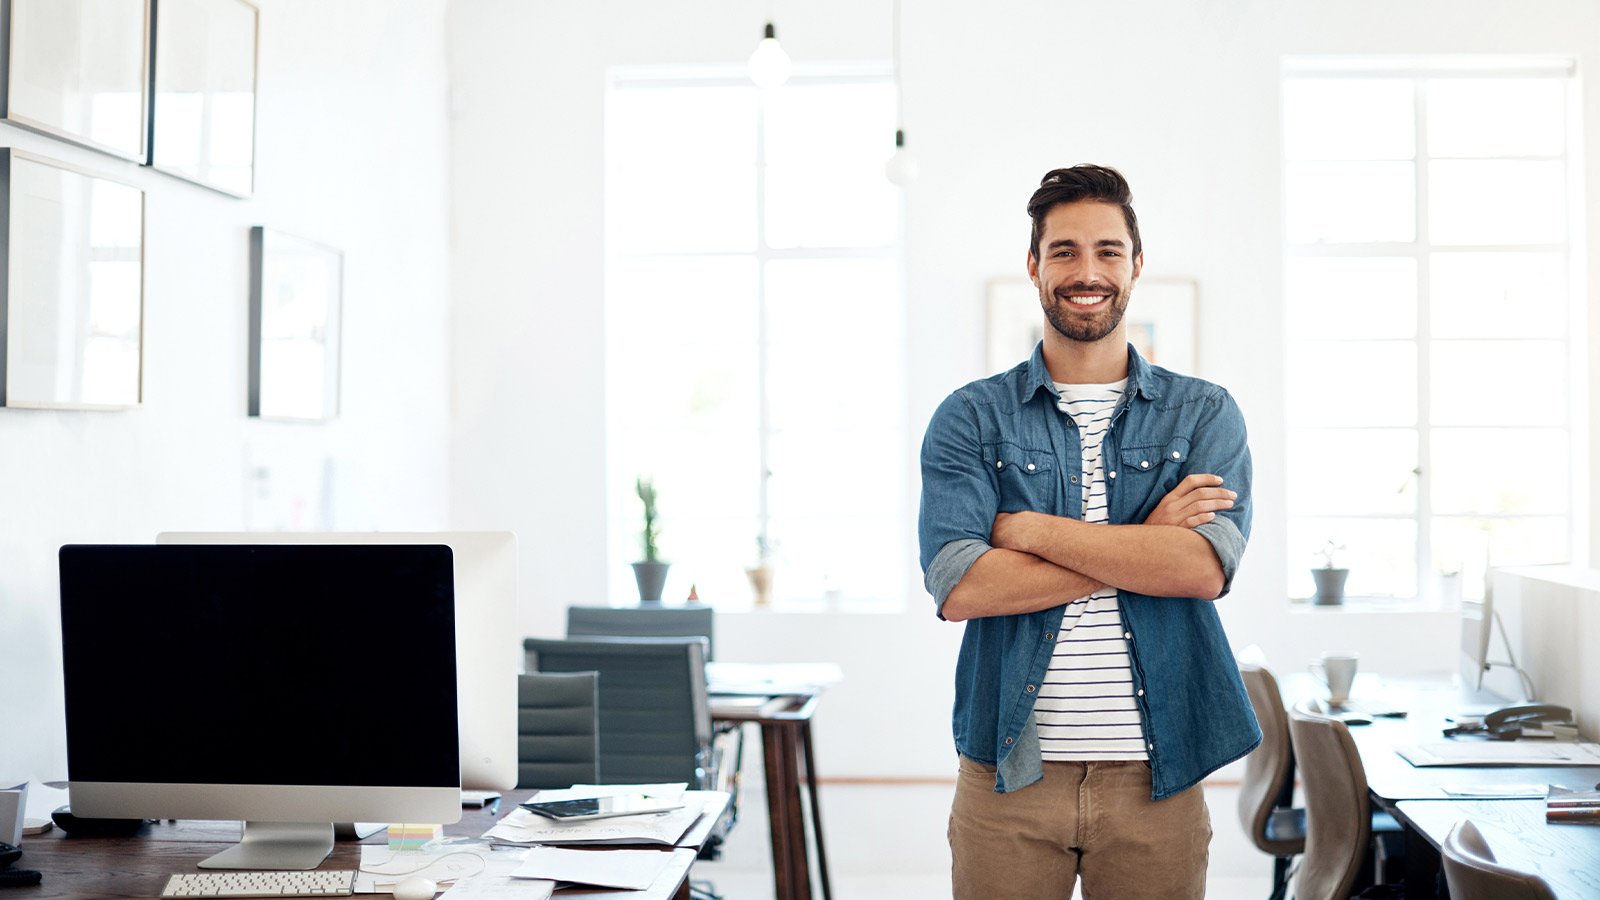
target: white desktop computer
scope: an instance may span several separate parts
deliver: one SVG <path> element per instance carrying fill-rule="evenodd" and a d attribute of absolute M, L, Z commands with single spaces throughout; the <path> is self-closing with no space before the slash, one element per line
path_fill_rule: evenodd
<path fill-rule="evenodd" d="M 183 818 L 244 820 L 241 843 L 199 864 L 209 868 L 307 869 L 316 867 L 332 850 L 334 821 L 455 823 L 461 816 L 452 554 L 447 546 L 65 546 L 60 552 L 62 646 L 70 797 L 74 815 L 102 818 Z"/>
<path fill-rule="evenodd" d="M 518 555 L 515 534 L 503 532 L 168 532 L 157 535 L 158 544 L 363 545 L 410 544 L 442 544 L 450 547 L 454 555 L 461 773 L 462 788 L 500 791 L 514 789 L 518 779 L 517 676 L 523 665 L 517 617 Z"/>

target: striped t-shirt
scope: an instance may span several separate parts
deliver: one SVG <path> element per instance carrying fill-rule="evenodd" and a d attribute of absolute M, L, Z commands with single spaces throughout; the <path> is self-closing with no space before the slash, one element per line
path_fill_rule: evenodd
<path fill-rule="evenodd" d="M 1133 691 L 1131 667 L 1116 589 L 1107 587 L 1071 602 L 1065 610 L 1053 656 L 1034 707 L 1043 758 L 1048 761 L 1079 760 L 1125 760 L 1149 758 Z M 1106 474 L 1101 451 L 1103 439 L 1123 395 L 1126 379 L 1112 384 L 1056 385 L 1060 394 L 1059 409 L 1071 417 L 1078 428 L 1082 449 L 1081 518 L 1088 523 L 1108 522 Z"/>

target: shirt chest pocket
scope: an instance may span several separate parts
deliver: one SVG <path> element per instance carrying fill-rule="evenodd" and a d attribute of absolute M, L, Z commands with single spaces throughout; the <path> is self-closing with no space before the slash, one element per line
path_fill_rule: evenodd
<path fill-rule="evenodd" d="M 1135 494 L 1132 499 L 1142 501 L 1154 495 L 1157 499 L 1174 488 L 1183 476 L 1189 456 L 1189 439 L 1185 437 L 1174 437 L 1162 444 L 1122 447 L 1118 457 L 1120 463 L 1113 477 L 1118 478 L 1117 489 Z M 1144 506 L 1142 502 L 1134 506 Z"/>
<path fill-rule="evenodd" d="M 1036 511 L 1054 514 L 1057 500 L 1057 477 L 1054 460 L 1049 451 L 1026 448 L 1010 442 L 998 442 L 983 445 L 983 458 L 996 480 L 1000 512 Z"/>

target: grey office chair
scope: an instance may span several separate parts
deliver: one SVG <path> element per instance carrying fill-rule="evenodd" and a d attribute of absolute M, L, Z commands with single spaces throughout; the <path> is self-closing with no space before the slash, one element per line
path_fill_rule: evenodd
<path fill-rule="evenodd" d="M 1258 849 L 1274 857 L 1272 900 L 1283 900 L 1286 892 L 1291 859 L 1304 851 L 1306 836 L 1305 810 L 1293 807 L 1295 765 L 1287 715 L 1277 681 L 1268 669 L 1259 665 L 1239 664 L 1240 673 L 1263 736 L 1261 744 L 1246 757 L 1244 774 L 1238 798 L 1238 814 L 1244 830 Z"/>
<path fill-rule="evenodd" d="M 527 638 L 524 642 L 529 672 L 598 672 L 599 770 L 607 783 L 652 783 L 685 781 L 696 789 L 710 783 L 711 741 L 712 732 L 704 667 L 706 639 L 670 637 L 595 640 Z"/>
<path fill-rule="evenodd" d="M 1464 819 L 1452 830 L 1441 848 L 1442 865 L 1452 900 L 1557 900 L 1554 891 L 1545 880 L 1532 874 L 1501 866 L 1480 831 L 1470 819 Z"/>
<path fill-rule="evenodd" d="M 585 671 L 568 673 L 534 673 L 518 675 L 518 700 L 519 788 L 565 788 L 575 784 L 600 784 L 597 715 L 597 672 Z"/>
<path fill-rule="evenodd" d="M 1305 797 L 1306 837 L 1304 852 L 1294 878 L 1294 900 L 1347 900 L 1354 890 L 1373 884 L 1380 857 L 1392 864 L 1404 857 L 1399 825 L 1383 815 L 1382 851 L 1374 852 L 1374 820 L 1364 768 L 1347 726 L 1341 720 L 1316 712 L 1308 700 L 1296 704 L 1289 716 L 1289 731 Z"/>
<path fill-rule="evenodd" d="M 634 637 L 685 637 L 702 636 L 706 638 L 706 661 L 714 660 L 713 613 L 711 606 L 698 606 L 635 608 L 580 606 L 569 607 L 567 618 L 567 637 L 572 638 L 594 636 Z"/>

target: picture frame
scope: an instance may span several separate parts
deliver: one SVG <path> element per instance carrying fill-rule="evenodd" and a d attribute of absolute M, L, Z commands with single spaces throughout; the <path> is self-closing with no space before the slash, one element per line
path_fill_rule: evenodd
<path fill-rule="evenodd" d="M 1185 374 L 1196 374 L 1198 362 L 1195 323 L 1198 289 L 1194 280 L 1141 278 L 1135 285 L 1125 317 L 1128 340 L 1148 362 Z M 1044 321 L 1039 300 L 1039 290 L 1026 278 L 991 279 L 987 291 L 987 325 L 986 368 L 991 373 L 1004 371 L 1027 359 L 1043 335 Z"/>
<path fill-rule="evenodd" d="M 0 118 L 22 127 L 135 162 L 146 159 L 149 70 L 148 28 L 152 6 L 150 0 L 3 0 L 0 4 L 4 38 L 0 52 Z"/>
<path fill-rule="evenodd" d="M 0 406 L 65 409 L 124 409 L 142 404 L 144 300 L 145 194 L 140 189 L 75 166 L 9 148 L 0 149 L 0 295 Z"/>
<path fill-rule="evenodd" d="M 249 417 L 302 421 L 325 421 L 337 417 L 339 404 L 343 253 L 329 246 L 257 225 L 250 230 L 249 367 L 247 409 Z"/>
<path fill-rule="evenodd" d="M 260 10 L 248 0 L 160 0 L 154 14 L 149 136 L 149 165 L 155 169 L 232 196 L 248 197 L 254 192 L 254 170 Z"/>

